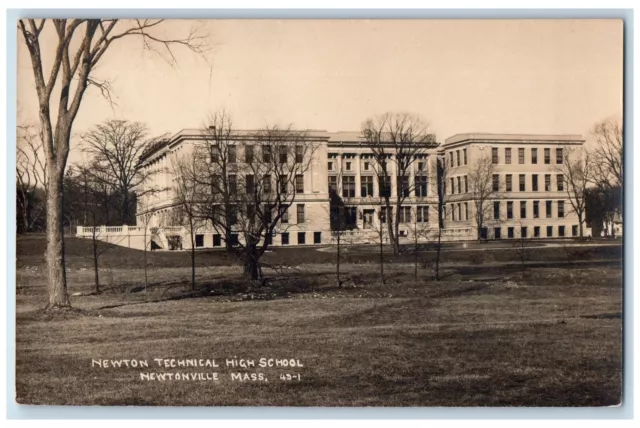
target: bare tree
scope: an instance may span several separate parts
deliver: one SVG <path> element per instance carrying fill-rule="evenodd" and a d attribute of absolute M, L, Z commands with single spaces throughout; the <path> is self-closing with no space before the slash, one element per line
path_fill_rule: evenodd
<path fill-rule="evenodd" d="M 342 253 L 345 242 L 346 234 L 353 225 L 352 223 L 346 221 L 347 212 L 344 201 L 340 194 L 339 187 L 343 177 L 343 173 L 342 168 L 340 168 L 334 185 L 329 185 L 329 209 L 330 227 L 332 236 L 336 241 L 336 279 L 339 289 L 343 286 L 344 282 L 341 277 L 341 270 Z"/>
<path fill-rule="evenodd" d="M 196 186 L 191 185 L 192 183 L 189 179 L 191 171 L 196 171 L 198 166 L 196 157 L 190 156 L 185 156 L 178 158 L 174 158 L 171 160 L 174 179 L 174 193 L 177 204 L 175 216 L 179 224 L 185 226 L 189 235 L 190 243 L 191 273 L 191 289 L 193 292 L 196 288 L 196 255 L 195 251 L 196 245 L 195 238 L 195 234 L 201 224 L 198 207 L 198 190 Z"/>
<path fill-rule="evenodd" d="M 577 215 L 579 223 L 579 234 L 580 238 L 584 237 L 583 229 L 588 195 L 588 187 L 593 180 L 594 163 L 589 152 L 583 149 L 579 150 L 564 149 L 563 153 L 562 164 L 556 165 L 556 170 L 559 172 L 558 179 L 563 181 L 563 189 L 568 198 L 573 212 Z"/>
<path fill-rule="evenodd" d="M 606 204 L 607 207 L 613 206 L 614 210 L 606 210 L 605 215 L 605 221 L 612 225 L 611 230 L 615 237 L 615 229 L 613 226 L 613 221 L 616 213 L 622 215 L 622 198 L 618 196 L 622 190 L 624 174 L 623 171 L 623 142 L 622 127 L 616 120 L 608 119 L 600 122 L 595 125 L 592 133 L 596 139 L 597 146 L 592 153 L 592 178 L 595 185 L 602 194 L 605 200 L 614 202 L 614 204 Z"/>
<path fill-rule="evenodd" d="M 191 168 L 184 169 L 182 173 L 189 184 L 196 187 L 198 203 L 196 207 L 198 218 L 207 220 L 225 243 L 227 250 L 242 260 L 246 275 L 255 281 L 263 279 L 260 259 L 268 248 L 275 231 L 286 232 L 290 226 L 289 212 L 298 197 L 305 193 L 304 178 L 311 164 L 317 145 L 309 139 L 305 131 L 296 131 L 291 128 L 268 127 L 251 135 L 239 135 L 233 130 L 231 120 L 226 112 L 213 114 L 205 131 L 205 143 L 194 146 L 192 156 L 196 157 Z"/>
<path fill-rule="evenodd" d="M 147 131 L 145 126 L 138 122 L 130 122 L 122 120 L 110 120 L 96 126 L 82 135 L 84 151 L 91 156 L 95 165 L 100 173 L 96 178 L 102 180 L 120 196 L 121 200 L 120 214 L 121 218 L 121 224 L 129 224 L 132 220 L 132 194 L 135 193 L 139 197 L 144 197 L 146 191 L 141 184 L 150 181 L 151 175 L 157 172 L 146 168 L 137 168 L 139 158 L 156 140 L 146 140 Z"/>
<path fill-rule="evenodd" d="M 37 196 L 37 190 L 42 188 L 46 193 L 47 183 L 47 172 L 43 152 L 42 139 L 40 134 L 33 126 L 18 126 L 18 135 L 16 159 L 16 177 L 18 197 L 18 205 L 21 215 L 21 231 L 26 232 L 31 231 L 34 223 L 45 213 L 45 208 L 44 204 L 40 202 Z"/>
<path fill-rule="evenodd" d="M 399 239 L 399 228 L 400 212 L 402 204 L 411 193 L 414 183 L 410 183 L 410 172 L 416 158 L 420 155 L 426 153 L 427 149 L 437 146 L 434 136 L 429 130 L 429 126 L 423 119 L 416 115 L 407 113 L 388 113 L 365 120 L 362 126 L 362 136 L 366 143 L 373 153 L 380 183 L 387 213 L 389 213 L 387 225 L 389 238 L 395 255 L 400 252 Z M 396 185 L 396 195 L 392 203 L 391 187 L 389 182 L 392 177 L 395 177 Z M 395 214 L 393 211 L 392 206 L 395 206 Z"/>
<path fill-rule="evenodd" d="M 438 157 L 436 160 L 436 170 L 432 179 L 436 186 L 438 199 L 437 212 L 437 226 L 438 230 L 437 235 L 436 253 L 435 272 L 435 279 L 440 281 L 440 267 L 442 248 L 442 236 L 445 225 L 446 216 L 447 198 L 446 184 L 448 180 L 449 170 L 446 161 L 443 157 Z"/>
<path fill-rule="evenodd" d="M 474 218 L 477 231 L 477 239 L 479 243 L 482 236 L 482 231 L 490 213 L 491 201 L 499 192 L 493 187 L 493 175 L 497 172 L 490 156 L 485 155 L 479 157 L 471 167 L 468 175 L 470 196 L 475 210 L 474 214 Z"/>
<path fill-rule="evenodd" d="M 159 47 L 169 54 L 171 62 L 176 60 L 172 50 L 177 46 L 183 46 L 195 52 L 203 52 L 205 38 L 199 36 L 193 30 L 184 38 L 165 38 L 153 33 L 162 25 L 163 19 L 121 21 L 117 19 L 40 19 L 21 19 L 18 23 L 18 28 L 29 51 L 39 106 L 39 116 L 48 177 L 47 194 L 47 248 L 46 253 L 48 290 L 49 298 L 47 309 L 62 309 L 70 307 L 67 286 L 64 255 L 63 216 L 63 180 L 69 151 L 72 128 L 88 86 L 93 86 L 99 89 L 104 96 L 111 100 L 110 85 L 108 81 L 99 81 L 93 73 L 108 51 L 120 40 L 136 37 L 141 39 L 145 48 L 155 50 Z M 51 52 L 43 52 L 40 38 L 57 36 L 57 43 Z M 59 92 L 57 105 L 53 107 L 57 117 L 52 119 L 52 96 L 57 86 Z M 45 69 L 47 62 L 51 64 L 48 73 Z M 52 56 L 51 62 L 44 59 Z"/>

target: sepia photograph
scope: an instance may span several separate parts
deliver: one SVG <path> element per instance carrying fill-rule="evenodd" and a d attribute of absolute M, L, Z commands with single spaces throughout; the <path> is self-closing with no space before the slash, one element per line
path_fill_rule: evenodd
<path fill-rule="evenodd" d="M 16 134 L 15 209 L 15 319 L 15 402 L 21 405 L 104 406 L 476 407 L 612 407 L 623 403 L 623 295 L 624 21 L 620 19 L 86 19 L 41 18 L 7 23 L 17 34 Z"/>

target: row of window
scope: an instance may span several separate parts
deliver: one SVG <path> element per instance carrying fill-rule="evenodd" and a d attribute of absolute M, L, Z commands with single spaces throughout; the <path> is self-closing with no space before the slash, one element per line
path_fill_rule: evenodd
<path fill-rule="evenodd" d="M 210 158 L 213 163 L 217 163 L 222 161 L 228 163 L 237 163 L 237 145 L 227 145 L 220 150 L 220 146 L 211 146 L 210 151 Z M 255 160 L 255 151 L 253 145 L 244 145 L 244 162 L 251 165 Z M 283 145 L 278 147 L 278 159 L 280 163 L 287 163 L 290 155 L 290 146 Z M 266 163 L 272 162 L 273 156 L 273 147 L 268 145 L 262 145 L 262 161 Z M 294 153 L 295 163 L 302 163 L 304 158 L 304 147 L 296 144 Z"/>
<path fill-rule="evenodd" d="M 343 161 L 344 166 L 342 170 L 348 172 L 355 171 L 355 162 L 348 160 Z M 416 161 L 415 164 L 415 170 L 419 172 L 422 171 L 426 171 L 426 161 Z M 373 166 L 372 162 L 368 161 L 363 161 L 361 171 L 373 171 Z M 335 161 L 328 161 L 327 166 L 329 171 L 336 171 L 336 166 L 337 166 Z"/>
<path fill-rule="evenodd" d="M 563 148 L 555 148 L 555 164 L 562 164 L 564 159 L 563 156 Z M 512 148 L 504 148 L 504 164 L 512 164 Z M 538 164 L 538 148 L 530 148 L 530 164 Z M 499 148 L 495 147 L 492 150 L 492 164 L 500 164 Z M 525 164 L 525 148 L 518 148 L 518 164 Z M 551 148 L 544 148 L 544 164 L 551 164 Z"/>
<path fill-rule="evenodd" d="M 232 174 L 228 176 L 227 184 L 229 196 L 237 195 L 238 191 L 238 182 L 237 175 Z M 280 175 L 278 178 L 276 185 L 277 185 L 281 194 L 287 194 L 289 190 L 290 177 L 286 175 Z M 245 192 L 248 194 L 252 194 L 257 190 L 255 176 L 253 175 L 245 175 Z M 269 174 L 262 177 L 262 184 L 261 193 L 267 195 L 272 193 L 272 178 Z M 295 193 L 304 193 L 304 176 L 300 174 L 294 176 L 294 185 Z M 214 182 L 220 182 L 220 176 L 214 177 Z"/>
<path fill-rule="evenodd" d="M 565 191 L 565 183 L 563 174 L 556 174 L 555 177 L 556 191 Z M 500 174 L 493 174 L 492 179 L 492 191 L 502 191 L 500 179 Z M 531 174 L 531 182 L 530 191 L 536 192 L 539 191 L 539 174 Z M 526 174 L 518 174 L 518 189 L 522 192 L 527 191 L 526 180 Z M 505 174 L 505 186 L 504 190 L 508 192 L 513 191 L 513 174 Z M 552 174 L 544 174 L 544 191 L 552 191 Z"/>
<path fill-rule="evenodd" d="M 449 166 L 452 167 L 456 166 L 467 165 L 468 161 L 467 153 L 467 149 L 465 148 L 461 150 L 450 151 L 449 154 Z M 455 158 L 454 157 L 454 152 L 455 154 Z M 454 158 L 455 162 L 454 164 Z"/>
<path fill-rule="evenodd" d="M 307 232 L 298 232 L 294 235 L 297 236 L 297 245 L 303 245 L 307 243 Z M 196 248 L 200 248 L 204 247 L 204 234 L 195 234 L 195 244 Z M 213 247 L 222 247 L 222 236 L 219 234 L 213 234 Z M 286 232 L 280 234 L 281 238 L 281 245 L 290 245 L 290 233 Z M 313 244 L 322 244 L 322 232 L 313 232 Z M 230 240 L 232 246 L 238 245 L 238 234 L 230 234 Z M 268 235 L 266 239 L 269 246 L 273 243 L 272 235 Z"/>
<path fill-rule="evenodd" d="M 359 193 L 357 193 L 355 176 L 343 176 L 340 184 L 337 176 L 328 176 L 328 182 L 329 192 L 339 194 L 343 197 L 348 198 L 359 196 L 360 197 L 369 197 L 380 196 L 378 197 L 392 196 L 390 176 L 382 176 L 378 177 L 378 195 L 374 195 L 374 176 L 360 176 L 360 188 Z M 406 176 L 399 177 L 395 194 L 399 194 L 405 197 L 409 197 L 413 191 L 415 197 L 426 197 L 428 194 L 428 180 L 426 175 L 417 175 L 414 178 L 413 190 L 410 184 L 410 178 Z M 341 192 L 338 192 L 338 185 L 341 185 Z"/>
<path fill-rule="evenodd" d="M 542 237 L 541 232 L 543 230 L 541 226 L 534 226 L 532 235 L 528 234 L 530 229 L 526 226 L 521 226 L 519 229 L 519 234 L 518 238 L 538 238 Z M 566 237 L 566 226 L 562 225 L 557 226 L 557 237 Z M 507 238 L 511 239 L 516 238 L 515 233 L 517 228 L 513 227 L 507 227 Z M 502 239 L 502 228 L 500 227 L 493 228 L 494 239 Z M 571 225 L 571 235 L 576 238 L 579 234 L 579 229 L 578 225 Z M 546 237 L 554 237 L 554 226 L 546 226 Z M 483 238 L 486 239 L 488 231 L 486 227 L 482 232 Z"/>
<path fill-rule="evenodd" d="M 445 217 L 454 221 L 464 221 L 469 220 L 469 206 L 467 202 L 459 203 L 450 204 L 449 210 L 445 213 Z M 519 218 L 524 219 L 528 218 L 528 201 L 519 201 Z M 501 201 L 493 201 L 493 219 L 497 220 L 501 220 Z M 565 218 L 565 200 L 556 201 L 557 218 Z M 506 213 L 507 219 L 514 219 L 514 201 L 506 201 Z M 547 200 L 544 205 L 545 209 L 545 218 L 553 218 L 553 201 Z M 532 201 L 532 218 L 540 218 L 540 201 Z"/>

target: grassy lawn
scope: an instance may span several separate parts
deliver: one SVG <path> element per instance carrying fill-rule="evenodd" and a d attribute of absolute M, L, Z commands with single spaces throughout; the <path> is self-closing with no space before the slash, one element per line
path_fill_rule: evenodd
<path fill-rule="evenodd" d="M 374 406 L 598 406 L 619 404 L 621 391 L 621 284 L 620 249 L 600 250 L 600 263 L 572 264 L 561 260 L 548 266 L 532 263 L 523 278 L 517 265 L 501 266 L 496 259 L 465 264 L 462 258 L 446 262 L 444 281 L 432 281 L 430 269 L 421 269 L 415 280 L 412 265 L 405 260 L 389 260 L 384 285 L 380 283 L 377 265 L 364 257 L 343 267 L 350 280 L 345 288 L 336 288 L 332 261 L 314 249 L 318 259 L 303 254 L 285 274 L 274 275 L 270 286 L 262 290 L 250 289 L 240 276 L 240 268 L 219 254 L 201 253 L 197 293 L 186 292 L 182 283 L 190 276 L 185 253 L 154 253 L 151 258 L 151 287 L 145 292 L 140 290 L 142 271 L 132 260 L 140 257 L 139 252 L 118 249 L 105 253 L 105 265 L 120 263 L 101 272 L 108 288 L 103 294 L 71 297 L 75 312 L 57 315 L 42 314 L 45 298 L 41 256 L 43 244 L 18 240 L 17 340 L 17 401 L 32 404 L 169 405 Z M 91 291 L 93 277 L 86 260 L 68 251 L 80 251 L 82 243 L 67 244 L 70 293 Z M 234 359 L 297 358 L 304 368 L 226 368 L 225 357 Z M 213 372 L 219 372 L 219 381 L 141 381 L 140 372 Z M 153 358 L 214 358 L 220 368 L 156 368 Z M 149 369 L 92 367 L 92 359 L 147 359 L 151 364 Z M 231 381 L 230 372 L 261 372 L 269 381 Z M 300 380 L 280 380 L 280 374 L 300 374 Z M 282 257 L 283 251 L 276 251 L 270 257 Z"/>

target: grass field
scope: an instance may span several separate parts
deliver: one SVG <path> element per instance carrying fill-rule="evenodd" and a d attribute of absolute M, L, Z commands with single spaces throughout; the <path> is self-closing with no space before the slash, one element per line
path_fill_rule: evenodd
<path fill-rule="evenodd" d="M 292 267 L 277 275 L 267 269 L 271 286 L 254 290 L 240 277 L 240 268 L 220 252 L 199 252 L 198 292 L 186 292 L 183 283 L 190 277 L 186 253 L 150 253 L 150 289 L 141 291 L 140 251 L 113 249 L 104 254 L 101 274 L 106 286 L 104 294 L 71 297 L 75 312 L 53 315 L 41 312 L 45 299 L 42 253 L 45 242 L 36 237 L 18 241 L 17 280 L 17 402 L 33 404 L 352 406 L 601 406 L 621 402 L 621 313 L 622 277 L 619 247 L 594 247 L 567 255 L 567 249 L 550 248 L 533 250 L 525 276 L 510 250 L 482 250 L 482 259 L 454 248 L 445 253 L 444 281 L 433 281 L 431 269 L 421 269 L 415 280 L 410 257 L 387 258 L 385 285 L 380 283 L 375 251 L 353 251 L 343 269 L 350 280 L 344 288 L 335 287 L 333 255 L 330 251 L 283 249 L 269 254 L 271 262 L 286 263 Z M 70 293 L 90 292 L 93 278 L 83 241 L 67 240 Z M 249 359 L 297 358 L 304 368 L 226 368 L 225 358 Z M 219 372 L 219 381 L 140 380 L 140 372 L 213 372 Z M 154 358 L 214 358 L 221 368 L 154 368 Z M 150 369 L 92 367 L 92 359 L 143 359 L 150 362 Z M 269 381 L 231 381 L 230 372 L 261 372 Z M 280 380 L 286 374 L 296 375 L 296 380 Z"/>

